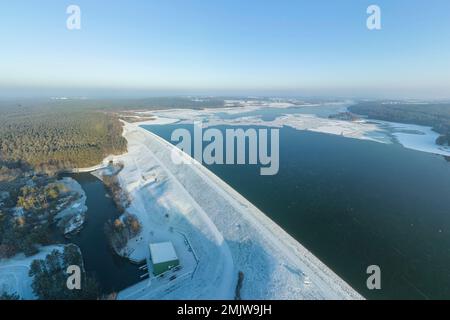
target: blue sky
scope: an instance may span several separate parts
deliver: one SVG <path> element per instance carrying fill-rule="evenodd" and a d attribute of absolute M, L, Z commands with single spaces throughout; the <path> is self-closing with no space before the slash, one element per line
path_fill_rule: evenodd
<path fill-rule="evenodd" d="M 127 92 L 131 94 L 160 94 L 165 93 L 186 94 L 278 94 L 364 96 L 386 96 L 450 98 L 450 0 L 372 0 L 310 0 L 306 1 L 232 0 L 131 0 L 125 1 L 85 0 L 44 0 L 38 1 L 0 0 L 0 95 L 37 92 L 66 93 Z M 366 27 L 366 9 L 371 4 L 380 5 L 382 12 L 382 31 L 369 31 Z M 77 31 L 66 30 L 66 7 L 71 4 L 79 5 L 82 12 L 82 29 Z"/>

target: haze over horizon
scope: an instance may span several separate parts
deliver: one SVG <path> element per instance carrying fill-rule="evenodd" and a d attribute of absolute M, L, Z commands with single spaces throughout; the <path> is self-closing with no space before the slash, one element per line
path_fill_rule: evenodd
<path fill-rule="evenodd" d="M 0 54 L 0 97 L 65 96 L 110 97 L 141 97 L 161 95 L 229 95 L 325 96 L 388 98 L 450 99 L 450 2 L 445 0 L 427 1 L 386 0 L 349 2 L 309 1 L 246 1 L 228 0 L 209 2 L 199 0 L 187 1 L 148 1 L 138 0 L 101 3 L 84 0 L 70 1 L 44 0 L 38 8 L 23 0 L 13 2 L 1 1 L 0 6 L 1 49 Z M 371 31 L 366 28 L 367 8 L 371 3 L 381 7 L 382 30 Z M 74 3 L 81 8 L 81 30 L 68 30 L 66 8 Z"/>

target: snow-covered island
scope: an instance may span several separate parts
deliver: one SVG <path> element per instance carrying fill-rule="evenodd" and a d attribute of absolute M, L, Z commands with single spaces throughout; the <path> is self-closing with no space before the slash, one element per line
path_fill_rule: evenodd
<path fill-rule="evenodd" d="M 55 217 L 57 224 L 63 231 L 64 235 L 69 235 L 78 232 L 82 227 L 84 223 L 87 209 L 86 202 L 86 195 L 80 184 L 72 178 L 65 177 L 58 182 L 62 184 L 67 188 L 67 196 L 60 201 L 57 208 L 58 212 Z"/>
<path fill-rule="evenodd" d="M 117 176 L 121 186 L 130 196 L 130 203 L 125 211 L 138 217 L 142 226 L 140 234 L 128 242 L 126 253 L 132 261 L 147 261 L 149 274 L 153 273 L 148 244 L 166 242 L 172 242 L 179 261 L 179 267 L 172 269 L 162 276 L 154 276 L 120 292 L 117 299 L 348 299 L 362 299 L 359 294 L 304 247 L 237 192 L 199 163 L 176 165 L 171 160 L 171 152 L 175 147 L 161 138 L 134 124 L 124 123 L 124 136 L 128 142 L 128 151 L 125 155 L 114 157 L 113 161 L 123 163 L 123 168 Z"/>

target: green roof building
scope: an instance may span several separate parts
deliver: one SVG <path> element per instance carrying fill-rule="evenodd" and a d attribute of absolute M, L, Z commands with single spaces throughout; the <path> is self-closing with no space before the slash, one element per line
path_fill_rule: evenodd
<path fill-rule="evenodd" d="M 150 256 L 153 267 L 153 272 L 155 276 L 157 276 L 179 265 L 179 261 L 174 248 L 171 242 L 163 242 L 161 243 L 155 243 L 149 245 L 150 251 Z"/>

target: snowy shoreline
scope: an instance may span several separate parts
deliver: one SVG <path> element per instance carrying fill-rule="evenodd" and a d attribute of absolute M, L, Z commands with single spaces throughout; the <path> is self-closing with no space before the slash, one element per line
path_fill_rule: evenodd
<path fill-rule="evenodd" d="M 177 123 L 182 124 L 190 124 L 194 122 L 201 122 L 204 127 L 224 125 L 235 126 L 261 126 L 279 128 L 286 126 L 298 130 L 302 130 L 334 135 L 350 138 L 390 144 L 397 143 L 408 149 L 437 155 L 450 156 L 450 147 L 436 144 L 436 140 L 439 136 L 438 132 L 433 131 L 432 127 L 412 124 L 400 123 L 363 118 L 356 121 L 330 119 L 328 116 L 348 111 L 351 101 L 346 102 L 296 106 L 291 104 L 278 105 L 273 103 L 258 105 L 251 104 L 238 107 L 229 107 L 197 110 L 191 109 L 169 109 L 137 112 L 138 115 L 147 116 L 151 114 L 155 119 L 133 123 L 137 125 L 160 125 Z M 270 120 L 264 120 L 258 113 L 265 108 L 276 109 L 279 113 Z M 299 113 L 288 112 L 290 108 L 304 109 L 306 111 Z"/>
<path fill-rule="evenodd" d="M 58 182 L 65 185 L 71 192 L 75 192 L 79 197 L 78 199 L 74 200 L 65 208 L 56 214 L 55 219 L 56 225 L 63 229 L 64 236 L 68 236 L 72 234 L 76 233 L 82 229 L 84 223 L 85 223 L 87 209 L 86 202 L 87 198 L 85 193 L 81 186 L 77 181 L 73 179 L 68 177 L 64 177 Z"/>
<path fill-rule="evenodd" d="M 121 185 L 132 197 L 131 205 L 127 210 L 137 216 L 143 225 L 143 230 L 139 239 L 132 239 L 129 243 L 130 258 L 148 260 L 148 243 L 158 240 L 168 240 L 173 242 L 186 276 L 180 275 L 176 281 L 169 282 L 159 279 L 145 280 L 119 293 L 118 299 L 233 299 L 239 271 L 245 274 L 240 296 L 244 299 L 362 299 L 360 295 L 304 247 L 226 183 L 195 161 L 193 165 L 176 165 L 171 162 L 170 156 L 174 146 L 136 124 L 124 123 L 124 134 L 129 146 L 127 154 L 114 158 L 124 164 L 124 169 L 118 174 Z M 195 251 L 195 263 L 179 238 L 179 234 L 183 235 Z"/>

